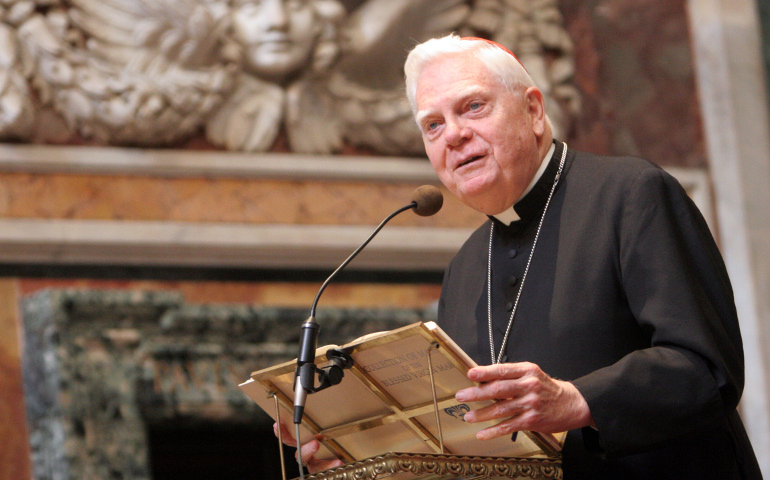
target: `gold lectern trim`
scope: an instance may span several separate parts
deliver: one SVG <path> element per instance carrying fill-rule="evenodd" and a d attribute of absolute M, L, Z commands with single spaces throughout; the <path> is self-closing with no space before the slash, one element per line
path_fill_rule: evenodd
<path fill-rule="evenodd" d="M 560 459 L 546 458 L 498 457 L 480 457 L 434 454 L 390 453 L 351 463 L 312 475 L 306 476 L 306 480 L 377 480 L 388 479 L 409 480 L 418 478 L 422 480 L 446 480 L 459 478 L 468 479 L 485 478 L 508 479 L 526 478 L 536 480 L 562 480 L 563 476 Z"/>

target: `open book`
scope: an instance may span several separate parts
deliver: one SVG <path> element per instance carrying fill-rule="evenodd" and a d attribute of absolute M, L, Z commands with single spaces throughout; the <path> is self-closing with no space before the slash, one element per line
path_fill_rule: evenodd
<path fill-rule="evenodd" d="M 389 452 L 422 453 L 445 453 L 458 455 L 503 457 L 558 456 L 566 433 L 554 435 L 520 431 L 512 436 L 483 441 L 476 439 L 475 433 L 498 422 L 466 423 L 463 418 L 465 412 L 491 404 L 487 402 L 459 403 L 454 396 L 456 391 L 474 385 L 466 376 L 467 370 L 477 365 L 434 322 L 414 324 L 390 331 L 367 335 L 341 347 L 327 346 L 317 349 L 315 362 L 319 367 L 327 364 L 325 352 L 331 348 L 340 348 L 351 355 L 355 364 L 345 375 L 340 384 L 307 396 L 300 440 L 304 443 L 317 435 L 322 435 L 322 448 L 316 458 L 341 458 L 347 462 L 363 459 Z M 282 420 L 290 427 L 292 421 L 295 360 L 255 372 L 239 387 L 275 420 L 276 416 L 276 398 Z M 434 398 L 429 365 L 432 365 L 435 399 L 438 409 L 434 409 Z"/>

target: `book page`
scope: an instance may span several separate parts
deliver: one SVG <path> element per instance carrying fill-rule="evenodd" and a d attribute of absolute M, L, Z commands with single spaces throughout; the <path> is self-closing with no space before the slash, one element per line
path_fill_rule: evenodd
<path fill-rule="evenodd" d="M 447 356 L 438 349 L 431 349 L 431 342 L 420 335 L 413 335 L 378 347 L 352 354 L 354 361 L 396 399 L 404 408 L 432 401 L 432 394 L 428 355 L 432 355 L 431 359 L 437 396 L 441 398 L 453 396 L 459 386 L 472 386 L 471 382 L 467 380 L 465 372 L 455 366 Z"/>

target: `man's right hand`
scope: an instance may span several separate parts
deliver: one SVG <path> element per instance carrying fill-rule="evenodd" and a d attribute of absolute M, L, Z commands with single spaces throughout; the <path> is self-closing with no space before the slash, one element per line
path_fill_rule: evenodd
<path fill-rule="evenodd" d="M 344 465 L 343 461 L 339 459 L 323 460 L 316 459 L 315 456 L 321 446 L 320 441 L 322 438 L 316 437 L 316 438 L 300 446 L 299 451 L 304 465 L 306 465 L 310 473 L 315 473 Z M 297 442 L 284 423 L 280 421 L 281 436 L 284 444 L 295 447 L 297 446 Z M 273 427 L 275 435 L 278 436 L 279 423 L 275 423 Z"/>

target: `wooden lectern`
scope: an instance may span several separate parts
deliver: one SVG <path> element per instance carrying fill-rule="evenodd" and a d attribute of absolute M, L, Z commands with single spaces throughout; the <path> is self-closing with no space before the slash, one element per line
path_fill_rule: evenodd
<path fill-rule="evenodd" d="M 347 463 L 341 467 L 306 476 L 306 480 L 350 480 L 469 479 L 484 478 L 507 479 L 562 479 L 560 451 L 567 432 L 555 435 L 532 432 L 518 432 L 511 437 L 480 441 L 475 438 L 476 432 L 497 422 L 466 423 L 463 418 L 465 412 L 488 405 L 493 402 L 459 403 L 454 396 L 456 391 L 474 385 L 465 375 L 475 364 L 434 322 L 414 324 L 391 331 L 368 335 L 343 346 L 324 346 L 316 351 L 315 365 L 324 367 L 328 350 L 342 351 L 351 356 L 353 365 L 340 384 L 308 396 L 300 432 L 302 444 L 313 438 L 321 438 L 322 447 L 316 458 L 341 458 Z M 240 385 L 243 391 L 276 420 L 279 416 L 288 426 L 292 417 L 295 362 L 288 362 L 252 373 L 249 380 Z"/>

